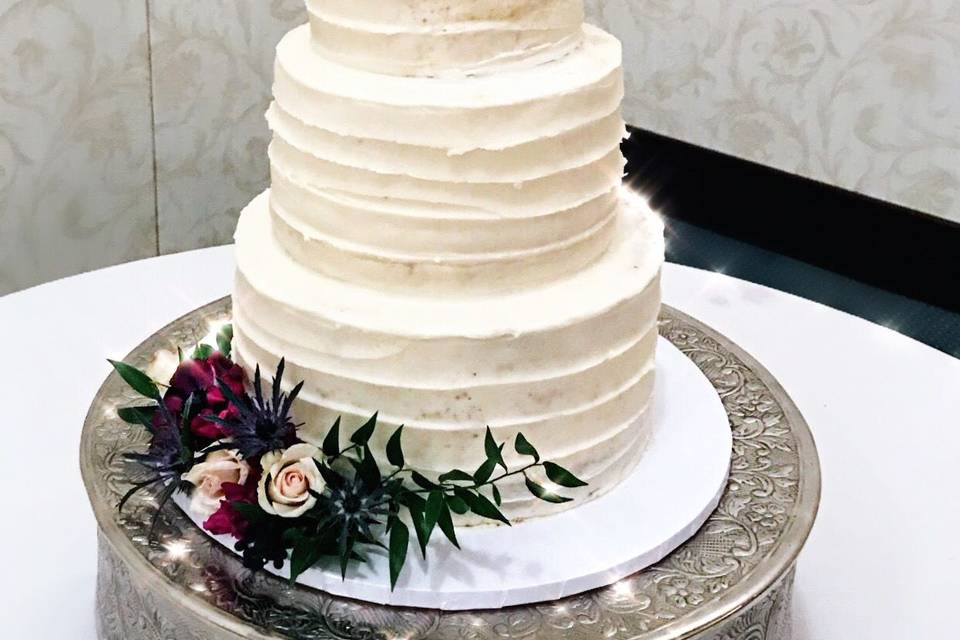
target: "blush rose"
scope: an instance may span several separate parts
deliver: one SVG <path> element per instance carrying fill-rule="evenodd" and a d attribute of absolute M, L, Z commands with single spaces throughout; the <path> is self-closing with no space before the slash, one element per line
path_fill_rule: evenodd
<path fill-rule="evenodd" d="M 309 444 L 298 444 L 280 452 L 270 452 L 262 456 L 261 465 L 263 472 L 258 488 L 258 501 L 262 509 L 268 513 L 293 519 L 302 515 L 316 504 L 316 497 L 310 492 L 321 493 L 325 486 L 314 458 L 319 454 L 319 448 Z"/>
<path fill-rule="evenodd" d="M 219 450 L 209 453 L 203 461 L 194 465 L 187 473 L 183 474 L 182 479 L 194 485 L 190 507 L 193 512 L 204 517 L 208 517 L 218 510 L 224 495 L 223 485 L 228 483 L 242 485 L 246 482 L 250 472 L 250 465 L 245 461 L 240 459 L 236 450 Z"/>

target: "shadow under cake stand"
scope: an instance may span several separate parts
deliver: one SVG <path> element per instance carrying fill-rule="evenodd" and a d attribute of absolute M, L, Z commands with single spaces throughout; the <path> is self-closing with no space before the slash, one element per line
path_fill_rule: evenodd
<path fill-rule="evenodd" d="M 346 640 L 487 640 L 525 637 L 590 639 L 594 638 L 760 640 L 789 638 L 791 590 L 796 560 L 812 526 L 819 500 L 819 465 L 813 440 L 804 420 L 784 390 L 760 364 L 716 331 L 670 307 L 663 307 L 659 332 L 699 367 L 719 395 L 729 419 L 733 437 L 730 479 L 719 506 L 698 533 L 660 562 L 609 587 L 551 602 L 486 611 L 445 612 L 381 606 L 340 598 L 284 581 L 267 573 L 245 571 L 238 558 L 202 532 L 173 503 L 164 509 L 153 540 L 147 534 L 155 505 L 150 494 L 136 495 L 120 514 L 115 506 L 128 488 L 123 454 L 144 448 L 148 436 L 144 429 L 120 422 L 115 409 L 136 399 L 115 373 L 110 375 L 96 396 L 85 421 L 81 445 L 81 471 L 99 526 L 99 563 L 97 593 L 97 626 L 100 640 L 199 640 L 289 638 L 301 640 L 341 639 Z M 229 317 L 230 301 L 225 297 L 172 322 L 137 347 L 124 361 L 144 367 L 157 351 L 200 340 L 213 325 Z"/>

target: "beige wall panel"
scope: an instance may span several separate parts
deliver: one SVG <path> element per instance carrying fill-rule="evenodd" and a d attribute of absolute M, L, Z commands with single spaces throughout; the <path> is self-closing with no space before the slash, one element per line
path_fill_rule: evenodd
<path fill-rule="evenodd" d="M 0 294 L 63 276 L 156 254 L 156 246 L 151 127 L 145 3 L 121 0 L 0 0 L 0 239 Z"/>
<path fill-rule="evenodd" d="M 624 39 L 628 77 L 627 120 L 639 127 L 960 222 L 960 0 L 588 0 L 590 17 Z"/>
<path fill-rule="evenodd" d="M 241 208 L 268 184 L 266 150 L 268 132 L 264 117 L 271 91 L 275 45 L 286 31 L 306 20 L 303 0 L 150 0 L 151 30 L 158 180 L 158 214 L 161 253 L 168 253 L 229 242 Z"/>

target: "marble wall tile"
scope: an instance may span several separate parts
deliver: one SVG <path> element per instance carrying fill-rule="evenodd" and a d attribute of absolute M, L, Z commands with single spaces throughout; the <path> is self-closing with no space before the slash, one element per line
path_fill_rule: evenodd
<path fill-rule="evenodd" d="M 590 18 L 623 38 L 628 81 L 627 120 L 642 128 L 960 222 L 960 0 L 630 0 L 588 0 Z"/>
<path fill-rule="evenodd" d="M 270 100 L 275 46 L 285 32 L 306 20 L 303 0 L 150 0 L 150 8 L 158 188 L 158 224 L 162 254 L 230 242 L 240 210 L 269 183 L 266 150 L 269 137 L 264 114 Z"/>
<path fill-rule="evenodd" d="M 156 253 L 155 212 L 145 4 L 128 0 L 0 0 L 0 294 L 52 279 Z"/>

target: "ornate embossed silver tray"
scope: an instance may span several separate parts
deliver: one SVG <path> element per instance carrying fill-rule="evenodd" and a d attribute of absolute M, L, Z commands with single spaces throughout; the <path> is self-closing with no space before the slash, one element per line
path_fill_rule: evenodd
<path fill-rule="evenodd" d="M 98 628 L 102 640 L 144 640 L 266 638 L 373 640 L 488 640 L 520 637 L 585 639 L 590 638 L 759 640 L 789 638 L 790 598 L 796 560 L 813 524 L 819 500 L 819 466 L 814 443 L 805 422 L 782 388 L 759 363 L 712 329 L 667 306 L 661 314 L 660 331 L 702 370 L 719 394 L 729 417 L 734 439 L 730 481 L 718 508 L 698 533 L 661 562 L 610 587 L 550 603 L 480 612 L 441 612 L 376 606 L 338 598 L 242 567 L 237 557 L 212 540 L 172 504 L 163 510 L 154 540 L 146 536 L 155 507 L 149 494 L 136 496 L 120 514 L 115 506 L 128 487 L 122 454 L 145 447 L 146 433 L 117 419 L 115 408 L 136 400 L 116 374 L 111 374 L 95 398 L 85 421 L 80 453 L 83 478 L 99 525 Z M 150 337 L 125 359 L 144 367 L 157 351 L 191 343 L 206 335 L 211 323 L 230 315 L 227 297 L 180 318 Z"/>

